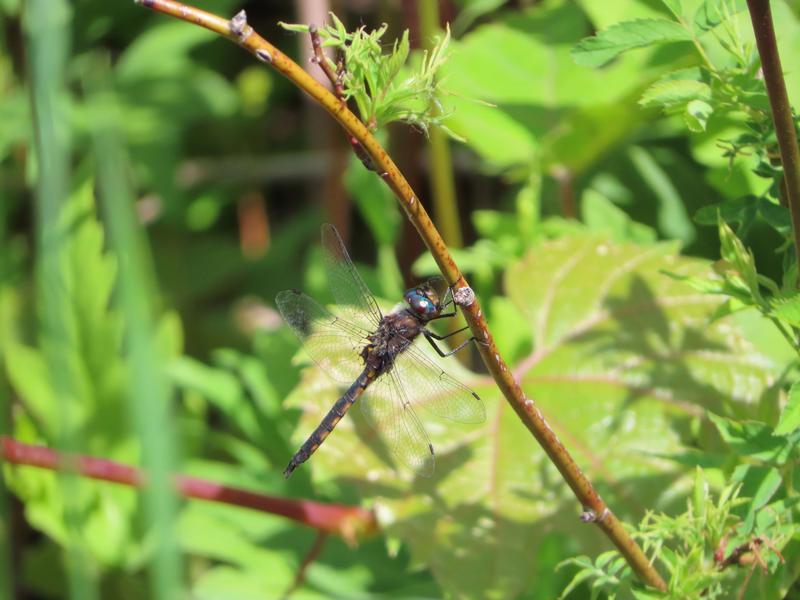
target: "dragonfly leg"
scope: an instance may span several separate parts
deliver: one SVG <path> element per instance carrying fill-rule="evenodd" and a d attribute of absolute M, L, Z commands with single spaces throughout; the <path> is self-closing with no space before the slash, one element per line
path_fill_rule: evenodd
<path fill-rule="evenodd" d="M 430 336 L 436 340 L 443 340 L 462 332 L 468 329 L 470 326 L 466 326 L 445 335 L 441 335 L 434 333 L 436 332 L 429 331 Z"/>
<path fill-rule="evenodd" d="M 452 355 L 461 350 L 472 342 L 485 344 L 485 342 L 480 341 L 474 336 L 466 340 L 450 351 L 444 352 L 436 343 L 436 339 L 432 333 L 426 330 L 423 330 L 423 334 L 425 338 L 431 345 L 437 353 L 442 357 L 447 357 Z"/>

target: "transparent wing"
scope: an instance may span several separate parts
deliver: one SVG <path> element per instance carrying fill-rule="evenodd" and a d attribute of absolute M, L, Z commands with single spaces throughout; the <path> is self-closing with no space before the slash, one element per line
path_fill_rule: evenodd
<path fill-rule="evenodd" d="M 435 462 L 432 445 L 419 419 L 412 408 L 397 377 L 391 370 L 379 378 L 368 387 L 365 394 L 360 401 L 362 412 L 371 426 L 377 431 L 388 448 L 401 462 L 421 476 L 429 477 L 433 474 Z"/>
<path fill-rule="evenodd" d="M 416 345 L 411 345 L 397 357 L 393 370 L 406 388 L 414 391 L 415 406 L 422 406 L 438 417 L 462 423 L 479 423 L 485 421 L 485 409 L 482 401 L 475 392 L 446 373 L 435 363 Z"/>
<path fill-rule="evenodd" d="M 322 227 L 322 244 L 325 250 L 325 264 L 330 288 L 337 304 L 337 309 L 351 322 L 367 330 L 374 330 L 383 316 L 375 299 L 353 264 L 335 227 L 325 223 Z"/>
<path fill-rule="evenodd" d="M 286 290 L 278 294 L 276 298 L 277 307 L 285 320 L 304 344 L 304 348 L 315 362 L 334 380 L 344 383 L 352 383 L 362 371 L 364 366 L 360 353 L 365 344 L 368 332 L 349 322 L 332 314 L 310 297 L 296 290 Z"/>

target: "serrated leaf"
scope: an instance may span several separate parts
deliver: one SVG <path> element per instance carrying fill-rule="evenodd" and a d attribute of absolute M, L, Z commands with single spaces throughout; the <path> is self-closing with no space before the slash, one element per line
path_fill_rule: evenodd
<path fill-rule="evenodd" d="M 759 281 L 752 252 L 748 250 L 728 225 L 720 219 L 718 225 L 721 247 L 721 257 L 735 269 L 735 274 L 745 283 L 754 302 L 759 305 L 765 305 L 759 287 Z"/>
<path fill-rule="evenodd" d="M 662 275 L 662 268 L 697 278 L 711 269 L 708 262 L 676 256 L 676 244 L 643 245 L 610 243 L 602 239 L 578 236 L 540 243 L 521 261 L 508 265 L 505 282 L 509 300 L 523 317 L 536 347 L 512 367 L 523 388 L 562 440 L 593 440 L 590 446 L 567 442 L 576 459 L 601 486 L 613 472 L 613 490 L 646 506 L 658 506 L 663 491 L 683 470 L 655 454 L 670 455 L 684 449 L 672 421 L 702 416 L 704 408 L 723 402 L 750 406 L 774 383 L 779 367 L 754 350 L 729 320 L 708 323 L 722 299 L 698 293 L 684 283 Z M 535 545 L 545 529 L 579 539 L 588 534 L 575 517 L 574 498 L 513 411 L 489 382 L 463 370 L 451 360 L 441 366 L 479 392 L 487 408 L 488 421 L 479 427 L 437 422 L 419 411 L 436 451 L 437 467 L 431 479 L 418 478 L 404 468 L 393 470 L 390 456 L 354 406 L 305 467 L 317 477 L 346 480 L 393 517 L 391 532 L 404 540 L 417 562 L 427 565 L 441 586 L 456 595 L 512 597 L 532 585 L 529 558 L 515 549 Z M 286 405 L 305 410 L 293 440 L 299 444 L 317 424 L 341 391 L 313 366 Z"/>
<path fill-rule="evenodd" d="M 642 95 L 639 101 L 643 107 L 659 106 L 666 108 L 671 108 L 696 99 L 707 100 L 711 99 L 711 88 L 705 83 L 700 81 L 683 79 L 669 79 L 659 81 L 650 86 Z"/>
<path fill-rule="evenodd" d="M 792 385 L 789 391 L 787 402 L 781 413 L 778 424 L 775 429 L 775 435 L 785 435 L 793 433 L 800 428 L 800 382 L 796 381 Z"/>
<path fill-rule="evenodd" d="M 678 23 L 664 19 L 641 19 L 615 24 L 592 37 L 584 39 L 573 48 L 572 55 L 577 64 L 590 67 L 600 67 L 628 50 L 666 43 L 689 41 L 691 37 L 688 31 Z"/>

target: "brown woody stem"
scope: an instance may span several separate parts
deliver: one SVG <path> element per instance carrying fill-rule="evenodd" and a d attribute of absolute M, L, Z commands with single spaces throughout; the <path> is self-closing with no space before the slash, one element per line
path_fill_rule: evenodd
<path fill-rule="evenodd" d="M 761 61 L 764 81 L 770 105 L 784 173 L 784 185 L 782 186 L 790 212 L 794 239 L 796 266 L 800 270 L 800 154 L 792 111 L 782 70 L 772 18 L 769 0 L 748 0 L 748 6 Z"/>
<path fill-rule="evenodd" d="M 285 517 L 323 532 L 339 535 L 349 541 L 370 535 L 378 530 L 377 520 L 372 512 L 358 507 L 282 498 L 231 487 L 195 477 L 177 475 L 174 480 L 176 489 L 183 497 L 218 502 L 252 509 Z M 25 444 L 6 436 L 0 436 L 0 459 L 12 464 L 32 466 L 57 471 L 72 472 L 89 478 L 122 484 L 137 488 L 145 487 L 147 481 L 146 474 L 134 467 L 105 459 L 82 455 L 62 453 L 47 447 Z"/>
<path fill-rule="evenodd" d="M 356 139 L 371 158 L 382 178 L 393 192 L 434 258 L 442 274 L 455 291 L 469 286 L 413 189 L 395 164 L 367 127 L 331 93 L 294 62 L 249 27 L 232 27 L 232 21 L 172 0 L 139 0 L 143 6 L 207 28 L 235 42 L 286 77 L 314 99 Z M 514 411 L 540 444 L 572 490 L 583 508 L 598 516 L 595 522 L 617 548 L 631 567 L 645 583 L 660 590 L 666 590 L 666 584 L 622 524 L 610 510 L 550 427 L 533 401 L 527 398 L 499 353 L 489 329 L 479 302 L 475 299 L 470 305 L 462 305 L 462 310 L 473 334 L 481 342 L 477 346 L 487 368 Z"/>

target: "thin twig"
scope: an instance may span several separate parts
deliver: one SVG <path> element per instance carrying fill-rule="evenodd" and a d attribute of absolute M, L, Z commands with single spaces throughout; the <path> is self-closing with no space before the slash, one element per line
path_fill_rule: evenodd
<path fill-rule="evenodd" d="M 458 292 L 469 286 L 414 191 L 396 165 L 368 128 L 331 93 L 293 61 L 248 27 L 245 32 L 231 26 L 232 22 L 207 12 L 170 0 L 138 0 L 143 6 L 207 28 L 239 44 L 262 61 L 269 64 L 316 100 L 363 146 L 422 238 L 448 283 Z M 462 310 L 474 336 L 479 340 L 478 349 L 487 368 L 514 411 L 540 444 L 584 508 L 602 516 L 595 521 L 645 583 L 661 590 L 666 590 L 666 584 L 622 524 L 610 510 L 545 420 L 533 400 L 527 398 L 499 353 L 485 319 L 479 301 L 475 300 L 467 305 L 462 305 Z"/>
<path fill-rule="evenodd" d="M 343 83 L 343 63 L 340 62 L 339 74 L 334 72 L 323 50 L 321 37 L 315 24 L 309 25 L 309 34 L 311 39 L 314 56 L 311 61 L 318 64 L 330 82 L 336 96 L 341 101 L 343 105 L 346 104 Z"/>
<path fill-rule="evenodd" d="M 180 475 L 174 478 L 175 487 L 181 496 L 239 506 L 285 517 L 323 532 L 339 535 L 349 541 L 364 537 L 376 532 L 378 527 L 375 515 L 370 511 L 358 507 L 282 498 L 222 485 L 218 483 L 194 477 Z M 0 459 L 13 464 L 32 466 L 62 472 L 72 472 L 89 478 L 127 485 L 139 489 L 146 485 L 147 477 L 140 469 L 110 460 L 83 455 L 61 453 L 48 447 L 26 444 L 5 436 L 0 436 Z"/>
<path fill-rule="evenodd" d="M 311 38 L 314 57 L 312 60 L 315 64 L 318 64 L 331 84 L 334 94 L 339 100 L 344 108 L 347 109 L 346 101 L 343 83 L 345 72 L 344 62 L 340 59 L 337 69 L 337 73 L 333 71 L 323 50 L 321 37 L 315 24 L 309 25 L 309 34 Z M 355 154 L 363 164 L 365 168 L 371 171 L 377 171 L 376 165 L 360 143 L 357 138 L 345 131 L 345 135 Z"/>
<path fill-rule="evenodd" d="M 769 100 L 784 172 L 785 191 L 793 229 L 796 266 L 800 269 L 800 151 L 798 145 L 795 125 L 786 87 L 776 40 L 769 0 L 748 0 L 748 6 L 753 27 L 757 46 L 761 61 L 765 86 Z"/>

